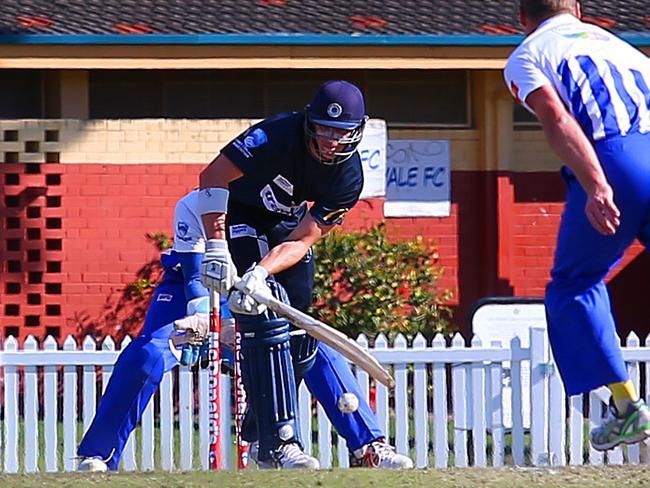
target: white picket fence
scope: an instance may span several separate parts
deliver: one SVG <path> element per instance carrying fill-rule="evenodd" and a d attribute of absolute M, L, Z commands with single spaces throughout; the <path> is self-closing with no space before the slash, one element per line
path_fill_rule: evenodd
<path fill-rule="evenodd" d="M 410 346 L 402 335 L 390 346 L 383 334 L 376 338 L 372 352 L 382 364 L 391 366 L 397 384 L 393 392 L 371 381 L 365 371 L 356 372 L 363 392 L 368 397 L 372 385 L 376 388 L 376 410 L 380 426 L 389 432 L 398 452 L 411 455 L 419 467 L 530 465 L 562 465 L 638 463 L 647 461 L 646 445 L 618 448 L 604 455 L 583 444 L 585 427 L 599 422 L 608 393 L 604 388 L 587 396 L 568 398 L 550 359 L 545 330 L 533 327 L 530 332 L 530 347 L 524 348 L 516 337 L 510 344 L 482 344 L 479 337 L 474 337 L 469 348 L 459 333 L 448 344 L 440 334 L 430 344 L 419 334 Z M 32 336 L 19 351 L 16 340 L 8 337 L 0 354 L 3 407 L 0 428 L 0 472 L 74 471 L 76 450 L 82 431 L 89 426 L 97 406 L 97 386 L 106 387 L 118 354 L 110 337 L 102 343 L 100 351 L 91 336 L 85 339 L 80 350 L 72 337 L 67 337 L 60 351 L 55 340 L 49 336 L 41 348 Z M 126 445 L 121 466 L 123 470 L 175 470 L 208 469 L 208 380 L 206 371 L 196 375 L 186 368 L 179 368 L 165 375 L 158 394 L 145 411 L 141 424 Z M 322 407 L 316 407 L 316 429 L 312 429 L 314 413 L 310 394 L 303 384 L 299 392 L 301 427 L 307 451 L 317 456 L 323 467 L 348 466 L 347 450 L 341 437 L 337 441 Z M 633 380 L 645 395 L 650 391 L 650 336 L 642 348 L 638 336 L 629 335 L 623 355 L 629 363 Z M 233 466 L 231 428 L 222 428 L 225 468 Z M 231 412 L 229 378 L 223 375 L 222 412 Z M 194 390 L 198 387 L 198 410 L 194 404 Z M 522 403 L 529 394 L 530 413 Z M 367 346 L 367 339 L 361 335 L 357 342 Z M 644 369 L 645 386 L 638 384 Z M 231 422 L 231 415 L 222 415 L 225 422 Z M 121 350 L 128 344 L 129 338 L 120 344 Z M 198 438 L 198 459 L 194 458 Z M 512 433 L 506 444 L 506 431 Z M 509 418 L 506 429 L 504 415 Z"/>

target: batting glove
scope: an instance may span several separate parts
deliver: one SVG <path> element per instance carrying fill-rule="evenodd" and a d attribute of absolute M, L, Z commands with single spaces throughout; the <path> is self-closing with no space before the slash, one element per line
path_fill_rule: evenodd
<path fill-rule="evenodd" d="M 189 366 L 191 367 L 195 365 L 199 359 L 199 355 L 200 347 L 192 344 L 186 344 L 182 346 L 181 352 L 180 363 L 185 366 Z"/>
<path fill-rule="evenodd" d="M 229 251 L 226 239 L 209 239 L 206 244 L 206 251 L 203 257 L 201 265 L 201 281 L 207 288 L 217 291 L 220 295 L 226 296 L 234 284 L 237 275 L 237 271 Z"/>
<path fill-rule="evenodd" d="M 268 275 L 268 271 L 263 267 L 258 265 L 252 267 L 242 276 L 241 281 L 242 287 L 231 294 L 228 302 L 228 306 L 231 312 L 249 315 L 259 315 L 265 312 L 267 307 L 255 299 L 252 295 L 259 297 L 271 297 L 272 293 L 266 282 Z"/>

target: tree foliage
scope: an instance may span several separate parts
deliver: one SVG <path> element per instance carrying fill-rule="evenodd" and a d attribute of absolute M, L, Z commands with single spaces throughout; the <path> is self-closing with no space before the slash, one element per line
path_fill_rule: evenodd
<path fill-rule="evenodd" d="M 381 332 L 391 336 L 402 333 L 411 338 L 419 332 L 430 338 L 438 332 L 449 333 L 451 310 L 446 304 L 451 297 L 450 291 L 438 289 L 438 282 L 444 270 L 438 263 L 438 253 L 436 248 L 428 244 L 420 237 L 410 240 L 390 240 L 387 235 L 385 223 L 381 223 L 363 232 L 336 231 L 326 236 L 316 244 L 314 251 L 316 258 L 315 298 L 313 312 L 317 317 L 352 337 L 362 333 L 372 337 Z"/>
<path fill-rule="evenodd" d="M 326 236 L 315 245 L 316 268 L 313 315 L 352 337 L 362 333 L 373 339 L 381 331 L 391 338 L 400 332 L 411 338 L 420 331 L 430 339 L 438 332 L 449 333 L 451 312 L 447 305 L 452 293 L 438 288 L 438 281 L 444 270 L 438 263 L 438 250 L 420 237 L 410 240 L 389 240 L 384 223 L 380 223 L 366 231 L 336 231 Z M 97 335 L 97 322 L 102 324 L 105 334 L 116 335 L 118 321 L 121 334 L 133 334 L 139 331 L 154 288 L 162 274 L 158 259 L 148 263 L 139 270 L 135 281 L 129 284 L 116 302 L 108 304 L 101 319 L 92 323 Z M 172 246 L 173 239 L 162 232 L 145 236 L 158 249 L 162 251 Z M 123 311 L 128 311 L 129 320 L 125 320 Z"/>

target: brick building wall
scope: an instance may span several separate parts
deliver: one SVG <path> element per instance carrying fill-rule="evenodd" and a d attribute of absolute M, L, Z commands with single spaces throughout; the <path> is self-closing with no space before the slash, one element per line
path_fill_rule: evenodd
<path fill-rule="evenodd" d="M 27 335 L 60 337 L 106 323 L 113 327 L 128 320 L 129 310 L 121 308 L 126 285 L 134 281 L 144 265 L 156 260 L 158 252 L 145 235 L 160 232 L 170 234 L 174 202 L 197 183 L 198 173 L 224 143 L 249 125 L 251 121 L 0 121 L 0 150 L 5 162 L 0 164 L 0 224 L 2 273 L 0 280 L 0 331 L 3 336 L 14 335 L 23 340 Z M 563 186 L 556 172 L 549 170 L 540 134 L 521 134 L 515 146 L 515 155 L 524 162 L 525 172 L 482 171 L 476 168 L 476 134 L 472 131 L 439 131 L 428 136 L 452 140 L 452 210 L 450 218 L 388 219 L 388 230 L 396 239 L 419 236 L 436 241 L 445 274 L 439 285 L 453 290 L 456 326 L 466 328 L 467 312 L 477 299 L 490 295 L 542 296 L 548 277 L 563 200 Z M 637 315 L 630 305 L 641 271 L 649 268 L 637 245 L 626 255 L 622 264 L 612 273 L 613 305 L 625 312 L 624 329 L 636 328 Z M 365 228 L 383 218 L 382 199 L 362 200 L 346 219 L 344 228 Z M 635 306 L 642 307 L 643 299 L 637 298 Z"/>

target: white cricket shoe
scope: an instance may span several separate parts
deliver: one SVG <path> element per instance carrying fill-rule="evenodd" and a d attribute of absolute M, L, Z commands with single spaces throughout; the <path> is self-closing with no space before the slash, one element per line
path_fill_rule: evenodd
<path fill-rule="evenodd" d="M 310 456 L 303 451 L 298 443 L 294 442 L 285 444 L 278 448 L 274 454 L 274 459 L 267 460 L 263 461 L 258 459 L 258 444 L 254 443 L 250 445 L 249 454 L 250 458 L 254 460 L 260 469 L 320 469 L 319 461 L 315 457 Z"/>
<path fill-rule="evenodd" d="M 77 467 L 77 471 L 82 472 L 104 472 L 108 471 L 108 467 L 106 463 L 101 459 L 97 457 L 87 457 L 82 459 L 79 463 Z"/>
<path fill-rule="evenodd" d="M 350 467 L 382 468 L 387 469 L 412 469 L 414 465 L 413 461 L 407 456 L 396 453 L 395 448 L 389 444 L 383 439 L 378 439 L 350 453 Z"/>
<path fill-rule="evenodd" d="M 612 449 L 621 444 L 632 444 L 641 442 L 650 437 L 650 409 L 641 398 L 629 405 L 625 413 L 620 413 L 611 399 L 610 404 L 602 424 L 596 427 L 591 431 L 590 436 L 591 443 L 593 448 L 599 451 L 604 451 Z"/>

